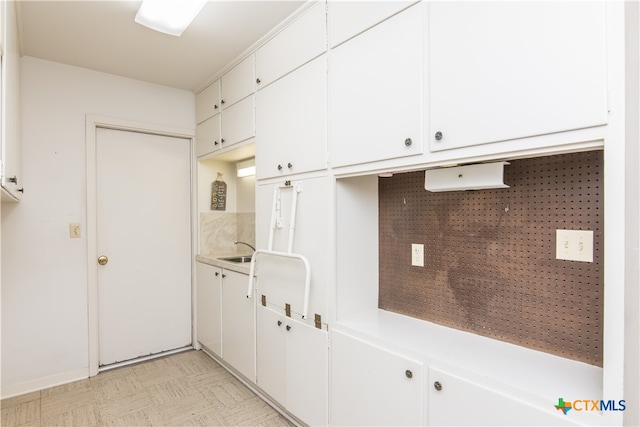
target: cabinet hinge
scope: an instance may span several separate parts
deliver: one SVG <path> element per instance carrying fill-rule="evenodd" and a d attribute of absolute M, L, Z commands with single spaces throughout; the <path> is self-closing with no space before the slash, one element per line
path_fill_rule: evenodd
<path fill-rule="evenodd" d="M 321 315 L 320 315 L 316 313 L 314 317 L 314 324 L 317 329 L 321 329 L 322 328 Z"/>
<path fill-rule="evenodd" d="M 263 295 L 261 295 L 261 304 L 262 306 L 266 306 L 266 297 L 263 293 Z"/>
<path fill-rule="evenodd" d="M 291 317 L 291 307 L 289 303 L 286 303 L 285 306 L 285 314 L 287 317 Z"/>

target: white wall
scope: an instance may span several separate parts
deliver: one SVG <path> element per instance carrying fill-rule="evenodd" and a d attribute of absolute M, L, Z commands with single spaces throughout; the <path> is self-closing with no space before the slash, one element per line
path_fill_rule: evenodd
<path fill-rule="evenodd" d="M 640 305 L 640 173 L 638 169 L 640 159 L 640 4 L 636 2 L 625 2 L 626 30 L 626 86 L 625 90 L 626 102 L 626 172 L 625 190 L 627 229 L 625 247 L 626 260 L 625 287 L 625 381 L 624 397 L 629 403 L 624 414 L 624 425 L 629 426 L 640 426 L 640 408 L 637 403 L 640 402 L 640 314 L 637 309 Z"/>
<path fill-rule="evenodd" d="M 4 204 L 2 214 L 2 359 L 2 398 L 88 375 L 87 269 L 86 218 L 85 114 L 107 116 L 125 120 L 187 128 L 195 128 L 195 98 L 193 93 L 24 56 L 22 60 L 22 181 L 25 191 L 22 201 L 14 205 Z M 80 222 L 82 229 L 82 239 L 69 239 L 68 224 L 72 222 Z"/>

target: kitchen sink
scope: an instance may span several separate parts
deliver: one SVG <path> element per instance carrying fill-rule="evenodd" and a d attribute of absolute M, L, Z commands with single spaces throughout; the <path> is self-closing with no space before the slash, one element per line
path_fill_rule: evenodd
<path fill-rule="evenodd" d="M 237 263 L 245 263 L 250 262 L 252 257 L 250 256 L 232 256 L 234 257 L 229 257 L 219 258 L 220 260 Z"/>

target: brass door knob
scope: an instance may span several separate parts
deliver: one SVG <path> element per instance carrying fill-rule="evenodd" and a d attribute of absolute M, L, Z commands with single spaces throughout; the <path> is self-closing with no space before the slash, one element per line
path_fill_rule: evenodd
<path fill-rule="evenodd" d="M 99 265 L 106 265 L 108 262 L 108 257 L 104 255 L 101 256 L 97 258 L 99 259 L 97 261 Z"/>

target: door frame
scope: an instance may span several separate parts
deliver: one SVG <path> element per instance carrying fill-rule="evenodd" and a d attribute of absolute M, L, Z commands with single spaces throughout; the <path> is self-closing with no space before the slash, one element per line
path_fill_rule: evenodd
<path fill-rule="evenodd" d="M 97 375 L 99 371 L 99 315 L 97 258 L 98 254 L 97 241 L 97 161 L 96 156 L 97 130 L 101 128 L 182 138 L 190 140 L 190 178 L 191 260 L 192 325 L 193 325 L 194 283 L 194 256 L 196 249 L 195 231 L 197 222 L 194 192 L 195 184 L 194 170 L 195 165 L 194 148 L 195 129 L 175 127 L 152 123 L 147 123 L 87 114 L 85 119 L 86 159 L 86 228 L 87 250 L 87 299 L 88 321 L 88 359 L 89 377 Z M 195 342 L 194 332 L 192 327 L 192 342 Z"/>

